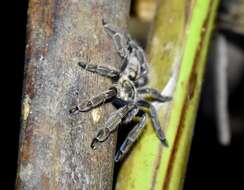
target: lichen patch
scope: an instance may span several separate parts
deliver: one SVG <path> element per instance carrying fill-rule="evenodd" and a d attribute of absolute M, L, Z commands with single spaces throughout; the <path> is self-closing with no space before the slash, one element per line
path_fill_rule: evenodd
<path fill-rule="evenodd" d="M 97 109 L 93 109 L 91 113 L 92 117 L 94 123 L 96 123 L 100 120 L 101 116 L 101 109 L 99 108 L 95 108 Z"/>
<path fill-rule="evenodd" d="M 28 95 L 26 95 L 23 100 L 22 115 L 23 120 L 26 121 L 29 115 L 30 111 L 30 106 L 31 100 Z"/>

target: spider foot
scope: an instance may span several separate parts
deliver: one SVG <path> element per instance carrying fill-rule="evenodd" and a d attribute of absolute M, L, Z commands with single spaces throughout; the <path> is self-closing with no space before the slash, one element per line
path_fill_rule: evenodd
<path fill-rule="evenodd" d="M 86 69 L 87 65 L 87 63 L 82 62 L 78 62 L 78 64 L 82 69 Z"/>
<path fill-rule="evenodd" d="M 115 156 L 114 160 L 116 161 L 114 162 L 119 162 L 121 160 L 123 153 L 120 151 L 118 151 Z"/>
<path fill-rule="evenodd" d="M 96 150 L 100 144 L 100 142 L 95 138 L 94 138 L 91 144 L 91 148 L 94 150 Z"/>
<path fill-rule="evenodd" d="M 90 110 L 91 109 L 93 105 L 91 101 L 86 101 L 84 102 L 79 105 L 74 107 L 75 108 L 70 109 L 70 114 L 78 114 L 80 112 L 85 112 Z"/>
<path fill-rule="evenodd" d="M 99 145 L 100 143 L 106 141 L 106 140 L 109 136 L 111 132 L 108 128 L 100 128 L 102 129 L 98 130 L 96 137 L 94 138 L 91 144 L 91 148 L 95 150 Z"/>
<path fill-rule="evenodd" d="M 69 110 L 69 113 L 72 114 L 78 114 L 80 112 L 77 106 Z"/>
<path fill-rule="evenodd" d="M 160 138 L 162 137 L 159 138 L 161 143 L 166 147 L 170 147 L 169 146 L 168 142 L 166 138 Z"/>
<path fill-rule="evenodd" d="M 112 28 L 105 20 L 106 19 L 102 19 L 102 24 L 105 30 L 110 37 L 111 37 L 117 33 L 117 32 L 113 29 Z"/>

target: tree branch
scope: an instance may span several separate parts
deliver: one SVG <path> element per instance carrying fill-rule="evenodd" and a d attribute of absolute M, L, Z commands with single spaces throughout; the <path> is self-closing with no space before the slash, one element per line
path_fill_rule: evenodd
<path fill-rule="evenodd" d="M 118 0 L 119 1 L 105 0 L 96 1 L 86 0 L 29 0 L 26 55 L 25 77 L 23 93 L 21 137 L 19 151 L 19 158 L 16 189 L 112 189 L 114 151 L 116 142 L 116 133 L 105 142 L 95 151 L 91 149 L 90 145 L 98 127 L 104 123 L 113 109 L 109 103 L 90 112 L 72 116 L 68 113 L 70 108 L 83 100 L 109 88 L 111 82 L 107 79 L 81 70 L 77 64 L 79 60 L 98 64 L 109 65 L 119 68 L 120 61 L 114 50 L 112 42 L 105 33 L 101 22 L 104 17 L 108 22 L 122 30 L 126 30 L 130 1 Z"/>

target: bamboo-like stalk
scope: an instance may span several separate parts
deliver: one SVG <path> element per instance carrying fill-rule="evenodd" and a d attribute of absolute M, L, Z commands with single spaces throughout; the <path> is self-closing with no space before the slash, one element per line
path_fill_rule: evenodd
<path fill-rule="evenodd" d="M 159 109 L 159 114 L 161 125 L 165 132 L 169 143 L 169 147 L 165 148 L 161 145 L 149 123 L 141 137 L 122 165 L 117 179 L 116 190 L 151 190 L 158 189 L 169 190 L 177 190 L 182 189 L 183 185 L 185 171 L 193 133 L 193 129 L 203 77 L 208 46 L 211 32 L 213 28 L 218 1 L 206 0 L 194 0 L 196 1 L 186 0 L 181 1 L 175 0 L 161 0 L 159 3 L 152 34 L 149 40 L 148 55 L 149 61 L 151 65 L 150 82 L 150 86 L 163 90 L 164 94 L 173 95 L 173 100 L 169 103 L 161 105 L 156 105 Z"/>
<path fill-rule="evenodd" d="M 130 4 L 130 0 L 101 0 L 97 1 L 83 0 L 30 0 L 28 11 L 27 41 L 26 52 L 25 79 L 23 92 L 22 115 L 21 137 L 19 151 L 19 158 L 16 189 L 56 190 L 63 189 L 112 189 L 114 157 L 116 142 L 116 132 L 94 152 L 90 146 L 99 125 L 105 122 L 109 115 L 114 109 L 110 103 L 89 112 L 70 116 L 69 109 L 80 102 L 109 88 L 111 84 L 111 80 L 81 70 L 77 63 L 83 61 L 95 64 L 109 65 L 120 68 L 120 61 L 114 50 L 113 44 L 104 31 L 102 24 L 102 18 L 122 31 L 126 31 Z"/>

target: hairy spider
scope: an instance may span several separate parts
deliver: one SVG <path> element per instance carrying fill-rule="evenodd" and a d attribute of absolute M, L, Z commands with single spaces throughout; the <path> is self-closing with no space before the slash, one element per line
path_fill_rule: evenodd
<path fill-rule="evenodd" d="M 121 146 L 115 157 L 115 162 L 119 161 L 124 154 L 127 153 L 130 148 L 142 132 L 145 125 L 146 117 L 146 112 L 151 119 L 154 128 L 158 137 L 163 144 L 168 145 L 164 134 L 160 126 L 155 107 L 150 103 L 154 101 L 163 102 L 169 101 L 171 97 L 161 95 L 160 92 L 155 89 L 146 87 L 148 71 L 148 66 L 144 51 L 128 34 L 124 34 L 117 32 L 107 23 L 103 19 L 102 23 L 105 31 L 108 35 L 113 40 L 115 48 L 122 60 L 122 65 L 120 70 L 99 65 L 89 64 L 82 62 L 78 63 L 81 68 L 90 72 L 96 73 L 102 76 L 110 78 L 113 82 L 111 87 L 107 90 L 98 95 L 93 97 L 90 99 L 83 102 L 70 110 L 70 113 L 86 112 L 106 102 L 111 101 L 118 109 L 110 115 L 108 119 L 102 127 L 98 129 L 96 136 L 91 143 L 91 147 L 95 149 L 99 143 L 104 142 L 109 136 L 113 132 L 117 129 L 120 123 L 126 124 L 132 121 L 136 121 L 136 124 L 130 132 Z"/>

